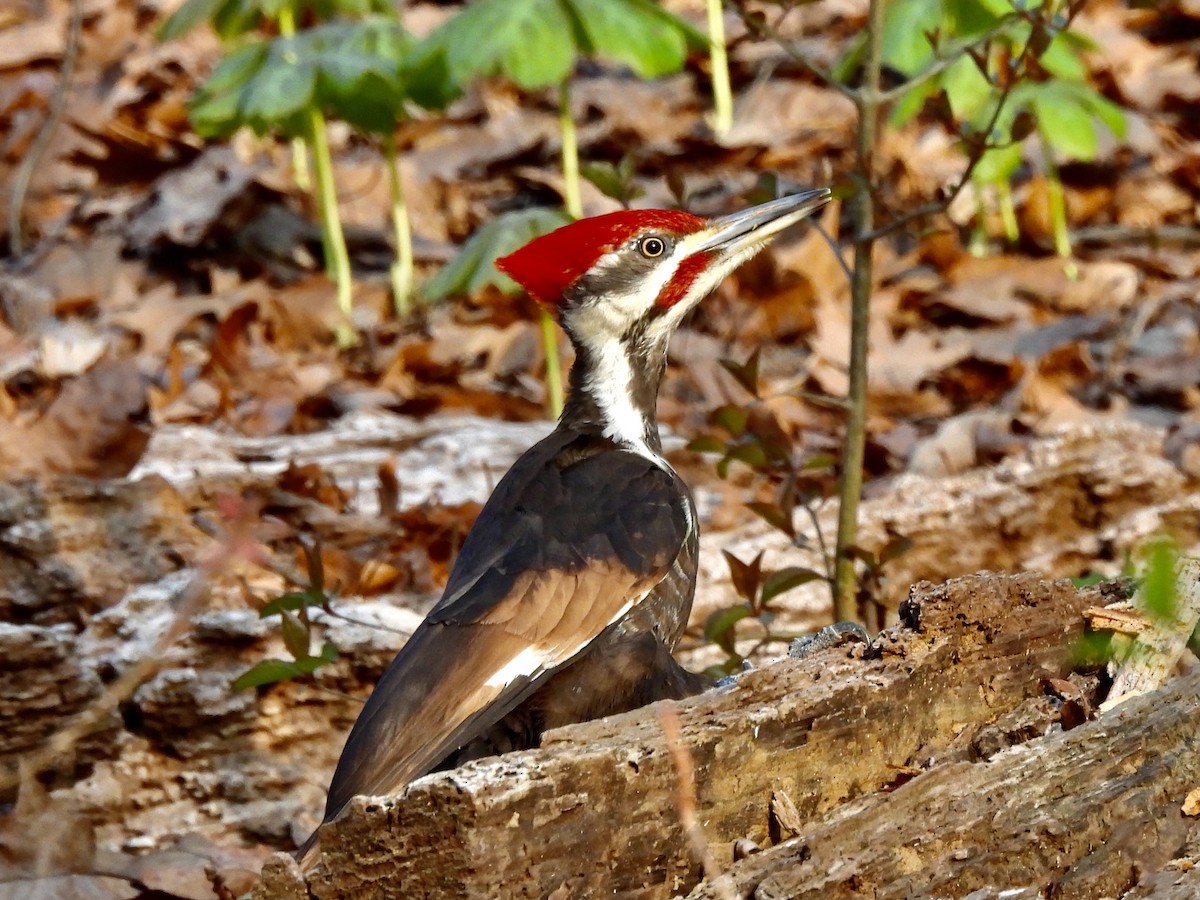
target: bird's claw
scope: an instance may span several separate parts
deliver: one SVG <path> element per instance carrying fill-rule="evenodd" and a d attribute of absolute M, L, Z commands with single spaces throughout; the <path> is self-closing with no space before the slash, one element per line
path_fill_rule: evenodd
<path fill-rule="evenodd" d="M 854 641 L 870 645 L 870 638 L 864 627 L 856 622 L 843 621 L 826 626 L 815 633 L 797 638 L 789 646 L 788 657 L 794 659 L 804 659 L 817 652 Z"/>
<path fill-rule="evenodd" d="M 753 664 L 748 660 L 743 660 L 741 666 L 741 671 L 727 675 L 717 681 L 715 687 L 719 689 L 723 689 L 733 686 L 744 673 L 754 668 Z"/>

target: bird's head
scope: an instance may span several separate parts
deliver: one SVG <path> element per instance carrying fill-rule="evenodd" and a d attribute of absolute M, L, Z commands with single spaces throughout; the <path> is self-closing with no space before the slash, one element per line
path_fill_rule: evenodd
<path fill-rule="evenodd" d="M 825 188 L 789 196 L 709 221 L 687 212 L 662 210 L 625 210 L 577 221 L 538 238 L 495 263 L 538 301 L 556 309 L 563 325 L 576 344 L 635 338 L 655 344 L 664 342 L 686 314 L 742 262 L 752 256 L 780 231 L 811 214 L 830 199 L 830 191 Z"/>
<path fill-rule="evenodd" d="M 682 211 L 627 210 L 577 221 L 533 241 L 495 263 L 541 303 L 554 307 L 577 352 L 571 372 L 571 394 L 561 422 L 576 429 L 593 428 L 623 445 L 654 455 L 659 445 L 654 408 L 670 336 L 685 316 L 731 272 L 783 229 L 811 214 L 830 199 L 830 191 L 824 189 L 788 196 L 710 221 Z"/>

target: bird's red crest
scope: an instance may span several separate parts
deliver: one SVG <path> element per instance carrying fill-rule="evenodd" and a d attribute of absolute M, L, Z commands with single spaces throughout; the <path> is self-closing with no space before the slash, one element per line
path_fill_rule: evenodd
<path fill-rule="evenodd" d="M 704 219 L 685 211 L 652 210 L 623 210 L 573 222 L 534 240 L 515 252 L 496 261 L 496 266 L 524 288 L 536 301 L 555 306 L 562 302 L 564 292 L 605 254 L 614 250 L 641 232 L 653 229 L 676 235 L 691 234 L 706 224 Z"/>

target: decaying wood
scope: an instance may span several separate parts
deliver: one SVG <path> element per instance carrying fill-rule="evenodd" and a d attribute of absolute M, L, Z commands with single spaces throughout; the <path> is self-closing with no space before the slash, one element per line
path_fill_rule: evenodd
<path fill-rule="evenodd" d="M 1043 703 L 1043 678 L 1066 678 L 1074 641 L 1082 632 L 1082 609 L 1098 602 L 1096 592 L 1078 592 L 1067 583 L 982 575 L 938 586 L 919 585 L 902 609 L 903 626 L 881 637 L 878 658 L 863 660 L 859 650 L 834 649 L 799 662 L 782 661 L 745 674 L 732 689 L 715 691 L 679 705 L 680 741 L 693 757 L 697 779 L 696 811 L 717 862 L 729 867 L 735 842 L 744 837 L 766 847 L 784 793 L 793 802 L 787 830 L 806 830 L 889 796 L 887 790 L 917 774 L 914 784 L 943 770 L 957 774 L 943 782 L 950 791 L 982 751 L 997 747 L 997 723 L 1029 719 L 1020 709 Z M 567 896 L 669 897 L 692 888 L 700 874 L 678 820 L 674 764 L 653 706 L 645 710 L 552 733 L 541 750 L 488 760 L 421 780 L 396 797 L 357 799 L 346 817 L 322 832 L 323 859 L 306 886 L 317 897 L 539 897 L 564 889 Z M 286 866 L 276 866 L 259 889 L 258 900 L 287 896 L 298 887 Z M 905 812 L 914 827 L 934 811 Z M 756 854 L 739 865 L 750 866 L 767 855 Z M 1037 872 L 1036 852 L 1025 862 Z"/>
<path fill-rule="evenodd" d="M 1129 641 L 1115 662 L 1112 687 L 1103 708 L 1110 708 L 1132 697 L 1155 689 L 1165 683 L 1184 652 L 1200 618 L 1200 560 L 1184 559 L 1178 563 L 1172 608 L 1148 616 L 1147 625 Z"/>
<path fill-rule="evenodd" d="M 1164 866 L 1184 844 L 1190 825 L 1179 803 L 1200 777 L 1200 674 L 1198 670 L 1155 693 L 1143 695 L 1073 730 L 1054 733 L 981 762 L 960 761 L 936 767 L 889 794 L 875 795 L 806 827 L 794 840 L 741 863 L 733 874 L 740 895 L 763 900 L 778 898 L 854 898 L 964 897 L 981 889 L 988 898 L 1002 890 L 1030 888 L 1030 896 L 1089 898 L 1119 895 L 1137 880 L 1140 872 Z M 696 900 L 721 896 L 706 886 L 692 895 Z"/>

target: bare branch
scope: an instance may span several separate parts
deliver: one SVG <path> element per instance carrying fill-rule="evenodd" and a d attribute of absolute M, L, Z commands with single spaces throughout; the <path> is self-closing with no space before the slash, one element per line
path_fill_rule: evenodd
<path fill-rule="evenodd" d="M 692 756 L 680 739 L 681 727 L 678 711 L 674 702 L 669 701 L 661 704 L 658 715 L 675 768 L 677 777 L 677 806 L 680 822 L 691 846 L 694 857 L 701 863 L 704 876 L 723 900 L 736 900 L 724 874 L 714 859 L 696 813 L 695 771 Z"/>
<path fill-rule="evenodd" d="M 888 104 L 899 99 L 906 93 L 938 76 L 969 52 L 985 45 L 1002 33 L 1014 21 L 1019 18 L 1015 12 L 1005 16 L 991 29 L 969 40 L 956 44 L 943 54 L 939 54 L 935 60 L 925 69 L 909 78 L 903 83 L 880 93 L 878 99 L 881 104 Z"/>
<path fill-rule="evenodd" d="M 750 32 L 758 37 L 771 39 L 791 58 L 824 84 L 852 100 L 856 98 L 857 92 L 837 79 L 832 74 L 813 62 L 795 46 L 793 42 L 778 30 L 778 25 L 767 23 L 764 17 L 753 14 L 746 10 L 741 2 L 734 2 L 734 7 Z"/>
<path fill-rule="evenodd" d="M 982 140 L 972 145 L 966 168 L 952 188 L 938 200 L 903 214 L 867 234 L 864 240 L 873 241 L 899 230 L 912 221 L 941 213 L 947 209 L 970 182 L 974 171 L 985 154 L 1001 145 Z M 977 133 L 989 136 L 995 128 L 1018 79 L 1014 77 L 1008 79 L 1001 89 L 991 116 L 986 126 Z M 1011 64 L 1012 71 L 1019 71 L 1031 54 L 1033 47 L 1032 34 Z"/>

